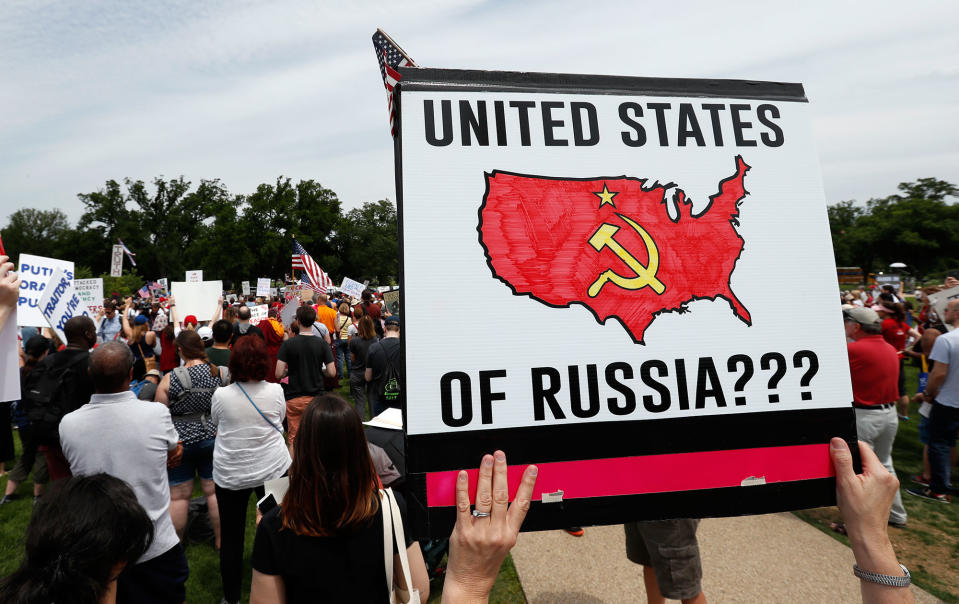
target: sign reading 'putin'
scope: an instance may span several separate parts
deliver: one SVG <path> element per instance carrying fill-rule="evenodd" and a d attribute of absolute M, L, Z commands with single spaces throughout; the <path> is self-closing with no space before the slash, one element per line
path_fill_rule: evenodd
<path fill-rule="evenodd" d="M 419 515 L 417 533 L 445 534 L 454 520 L 456 470 L 475 468 L 483 453 L 503 448 L 511 465 L 511 491 L 525 465 L 535 462 L 540 468 L 527 528 L 550 528 L 650 518 L 737 515 L 825 505 L 834 502 L 834 477 L 827 450 L 830 436 L 856 440 L 849 372 L 823 191 L 806 98 L 800 84 L 405 69 L 398 90 L 397 182 L 401 216 L 403 321 L 408 468 Z M 770 275 L 785 275 L 804 284 L 802 295 L 789 297 Z M 436 337 L 441 325 L 457 326 L 460 338 Z M 437 289 L 456 293 L 437 302 Z"/>

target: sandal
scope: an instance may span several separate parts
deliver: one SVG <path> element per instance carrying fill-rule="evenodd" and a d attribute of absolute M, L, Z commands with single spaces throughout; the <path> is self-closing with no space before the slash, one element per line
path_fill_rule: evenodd
<path fill-rule="evenodd" d="M 848 534 L 844 523 L 840 522 L 833 522 L 829 525 L 831 530 L 844 536 L 848 536 Z"/>

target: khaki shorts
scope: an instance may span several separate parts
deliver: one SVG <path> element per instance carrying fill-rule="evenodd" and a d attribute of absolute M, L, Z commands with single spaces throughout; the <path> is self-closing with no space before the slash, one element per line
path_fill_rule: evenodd
<path fill-rule="evenodd" d="M 627 558 L 632 562 L 653 568 L 655 573 L 661 594 L 668 599 L 680 600 L 693 598 L 701 592 L 702 567 L 696 535 L 699 519 L 675 519 L 669 520 L 632 522 L 624 524 L 626 539 Z"/>

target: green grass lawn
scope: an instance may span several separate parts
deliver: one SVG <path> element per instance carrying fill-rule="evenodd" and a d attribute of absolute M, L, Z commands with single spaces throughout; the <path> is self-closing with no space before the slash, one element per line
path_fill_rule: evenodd
<path fill-rule="evenodd" d="M 32 509 L 32 482 L 28 480 L 20 485 L 18 491 L 22 496 L 20 500 L 0 507 L 0 576 L 7 576 L 18 566 L 23 554 L 23 539 Z M 187 584 L 187 601 L 198 603 L 218 603 L 222 597 L 218 556 L 212 544 L 187 544 L 186 553 L 191 574 Z M 491 602 L 524 603 L 526 599 L 519 582 L 512 559 L 508 556 L 503 565 L 491 595 Z M 254 503 L 251 497 L 248 515 L 245 544 L 245 564 L 242 601 L 248 602 L 252 569 L 249 563 L 255 531 L 254 522 L 255 515 Z M 430 602 L 440 602 L 443 582 L 441 578 L 432 582 Z M 339 393 L 349 401 L 348 380 L 343 379 Z M 14 436 L 17 456 L 21 453 L 19 437 Z M 7 480 L 5 476 L 0 481 L 0 489 L 5 489 Z M 199 485 L 193 495 L 200 495 Z M 7 470 L 12 469 L 12 464 L 8 464 Z"/>

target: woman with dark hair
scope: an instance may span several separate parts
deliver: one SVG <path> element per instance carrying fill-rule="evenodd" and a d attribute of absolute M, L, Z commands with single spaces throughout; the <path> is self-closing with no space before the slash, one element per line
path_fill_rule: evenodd
<path fill-rule="evenodd" d="M 302 416 L 290 471 L 289 488 L 281 504 L 266 514 L 257 529 L 252 560 L 253 570 L 250 604 L 281 602 L 389 602 L 384 557 L 383 515 L 377 480 L 361 421 L 354 409 L 338 395 L 327 394 L 315 397 Z M 423 603 L 428 599 L 429 582 L 419 543 L 409 540 L 409 531 L 404 528 L 413 586 L 399 585 L 405 589 L 418 589 Z M 399 555 L 393 551 L 394 577 L 400 579 Z M 404 500 L 397 496 L 404 525 L 406 521 Z"/>
<path fill-rule="evenodd" d="M 349 340 L 349 349 L 352 360 L 352 367 L 350 373 L 350 394 L 358 413 L 362 419 L 366 419 L 369 384 L 365 378 L 365 371 L 367 367 L 367 359 L 370 346 L 377 341 L 374 325 L 369 315 L 363 314 L 357 324 L 357 335 Z"/>
<path fill-rule="evenodd" d="M 257 501 L 264 496 L 263 482 L 284 476 L 291 461 L 281 427 L 286 414 L 286 404 L 282 386 L 264 381 L 270 374 L 270 361 L 264 340 L 256 337 L 242 337 L 234 344 L 229 362 L 232 384 L 213 393 L 211 419 L 217 430 L 213 459 L 213 475 L 221 528 L 220 571 L 225 603 L 238 603 L 240 599 L 246 517 L 250 494 L 256 493 Z"/>
<path fill-rule="evenodd" d="M 9 604 L 30 604 L 48 602 L 83 604 L 114 603 L 116 598 L 117 579 L 126 565 L 134 563 L 147 549 L 153 538 L 153 524 L 128 484 L 104 473 L 89 476 L 68 478 L 57 482 L 35 508 L 26 532 L 24 557 L 19 568 L 3 580 L 0 586 L 0 601 Z"/>
<path fill-rule="evenodd" d="M 183 444 L 183 454 L 181 464 L 168 470 L 171 498 L 170 511 L 174 526 L 181 541 L 186 527 L 190 497 L 193 491 L 194 479 L 198 474 L 207 503 L 208 512 L 215 535 L 216 549 L 220 547 L 219 517 L 213 477 L 213 453 L 216 428 L 210 421 L 212 395 L 221 384 L 220 370 L 207 359 L 204 343 L 195 330 L 182 330 L 176 338 L 176 345 L 179 356 L 183 359 L 184 365 L 165 375 L 157 388 L 156 401 L 168 404 L 174 425 Z"/>
<path fill-rule="evenodd" d="M 0 501 L 1 505 L 17 500 L 16 490 L 32 471 L 33 477 L 33 493 L 35 503 L 49 480 L 45 454 L 39 451 L 33 428 L 18 403 L 13 413 L 13 422 L 17 427 L 22 446 L 22 454 L 9 475 L 4 495 Z M 29 338 L 25 345 L 25 361 L 20 370 L 20 381 L 24 384 L 27 375 L 49 352 L 50 341 L 38 334 Z"/>
<path fill-rule="evenodd" d="M 133 305 L 132 298 L 127 298 L 122 315 L 122 331 L 135 357 L 133 378 L 136 382 L 142 380 L 148 370 L 156 368 L 157 364 L 157 358 L 153 348 L 157 342 L 156 332 L 152 332 L 147 316 L 143 314 L 138 314 L 130 321 L 129 312 Z"/>

